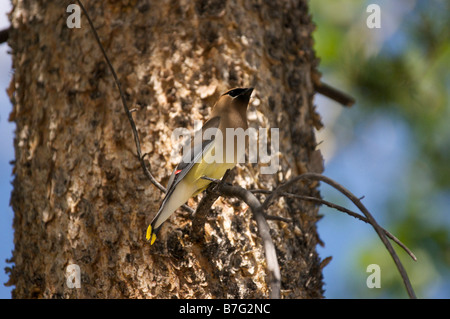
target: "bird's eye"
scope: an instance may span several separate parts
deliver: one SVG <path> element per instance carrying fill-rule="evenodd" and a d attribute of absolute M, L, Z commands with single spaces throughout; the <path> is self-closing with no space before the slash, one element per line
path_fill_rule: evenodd
<path fill-rule="evenodd" d="M 239 95 L 245 91 L 247 89 L 238 88 L 236 89 L 230 90 L 230 91 L 225 94 L 227 94 L 231 96 L 231 97 L 235 97 Z"/>

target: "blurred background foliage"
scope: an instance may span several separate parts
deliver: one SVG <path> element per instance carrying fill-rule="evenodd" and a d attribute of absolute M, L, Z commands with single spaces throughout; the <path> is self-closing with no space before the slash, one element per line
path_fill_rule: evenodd
<path fill-rule="evenodd" d="M 326 127 L 317 133 L 325 159 L 325 175 L 332 177 L 358 195 L 365 195 L 363 202 L 381 224 L 411 248 L 418 258 L 417 262 L 412 261 L 403 251 L 397 249 L 419 298 L 450 298 L 450 113 L 449 97 L 450 87 L 450 0 L 398 0 L 394 1 L 312 0 L 310 4 L 311 13 L 317 28 L 314 36 L 317 55 L 321 58 L 320 70 L 323 75 L 323 81 L 352 95 L 358 102 L 351 108 L 345 108 L 319 95 L 315 101 Z M 324 269 L 326 298 L 338 298 L 407 297 L 402 281 L 391 258 L 372 229 L 344 215 L 322 208 L 323 219 L 319 222 L 319 232 L 326 245 L 319 250 L 323 258 L 331 254 L 334 260 Z M 373 262 L 381 266 L 381 289 L 368 289 L 366 285 L 366 267 Z M 368 5 L 374 3 L 381 7 L 381 29 L 369 29 L 366 24 Z M 349 203 L 332 191 L 322 187 L 323 197 L 351 207 Z"/>

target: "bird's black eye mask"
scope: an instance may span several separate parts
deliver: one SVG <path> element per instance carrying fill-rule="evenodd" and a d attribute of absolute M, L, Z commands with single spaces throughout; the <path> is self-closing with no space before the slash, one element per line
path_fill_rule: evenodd
<path fill-rule="evenodd" d="M 234 98 L 235 97 L 241 94 L 248 89 L 242 88 L 237 88 L 232 90 L 231 90 L 226 93 L 225 94 L 229 95 Z"/>

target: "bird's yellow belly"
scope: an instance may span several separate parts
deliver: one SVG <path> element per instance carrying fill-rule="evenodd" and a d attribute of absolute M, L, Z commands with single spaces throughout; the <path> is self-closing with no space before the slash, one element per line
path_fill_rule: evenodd
<path fill-rule="evenodd" d="M 200 163 L 198 163 L 193 166 L 192 171 L 192 176 L 197 176 L 198 178 L 192 182 L 196 184 L 197 191 L 196 194 L 204 190 L 212 182 L 200 177 L 205 176 L 215 179 L 221 179 L 227 170 L 235 167 L 235 163 L 213 163 L 209 164 L 203 161 Z M 190 171 L 189 175 L 191 174 Z"/>
<path fill-rule="evenodd" d="M 195 185 L 196 191 L 193 197 L 207 188 L 211 181 L 201 178 L 205 176 L 215 179 L 221 179 L 227 170 L 234 168 L 237 162 L 235 154 L 231 154 L 230 159 L 231 157 L 232 161 L 227 162 L 226 149 L 223 153 L 220 153 L 215 156 L 215 148 L 218 147 L 222 149 L 222 145 L 218 145 L 216 140 L 214 145 L 204 154 L 200 162 L 196 163 L 191 169 L 189 173 L 185 177 L 187 182 L 192 185 Z"/>

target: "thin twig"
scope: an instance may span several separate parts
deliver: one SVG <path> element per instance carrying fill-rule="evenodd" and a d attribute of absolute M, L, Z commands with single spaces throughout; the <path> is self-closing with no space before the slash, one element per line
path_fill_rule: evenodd
<path fill-rule="evenodd" d="M 313 83 L 314 89 L 317 93 L 321 94 L 347 107 L 351 106 L 355 103 L 355 99 L 349 95 L 321 81 L 321 76 L 320 72 L 314 71 L 316 72 L 312 72 L 311 77 Z"/>
<path fill-rule="evenodd" d="M 344 106 L 348 107 L 352 106 L 355 102 L 354 98 L 345 93 L 340 91 L 333 87 L 325 83 L 321 82 L 317 85 L 313 85 L 316 92 L 325 96 L 343 105 Z"/>
<path fill-rule="evenodd" d="M 287 223 L 291 223 L 292 221 L 292 219 L 285 218 L 280 216 L 269 215 L 265 213 L 264 216 L 266 220 L 270 220 L 281 221 Z M 251 189 L 250 191 L 252 191 Z"/>
<path fill-rule="evenodd" d="M 166 188 L 157 181 L 153 176 L 145 163 L 144 158 L 141 150 L 139 137 L 135 123 L 131 113 L 127 105 L 125 97 L 120 82 L 114 69 L 105 51 L 94 26 L 89 16 L 87 11 L 83 5 L 80 0 L 77 1 L 85 14 L 96 40 L 110 70 L 113 76 L 120 95 L 123 107 L 131 126 L 134 137 L 136 148 L 138 158 L 144 173 L 151 182 L 154 185 L 160 190 L 166 194 Z M 182 207 L 192 214 L 195 211 L 187 205 L 183 205 Z"/>
<path fill-rule="evenodd" d="M 260 201 L 250 191 L 239 186 L 235 186 L 220 182 L 219 180 L 212 179 L 208 177 L 202 177 L 217 184 L 217 189 L 215 190 L 221 194 L 219 195 L 230 197 L 236 197 L 244 201 L 249 206 L 258 225 L 258 230 L 262 240 L 266 258 L 267 269 L 269 274 L 269 280 L 271 289 L 270 294 L 271 299 L 280 299 L 281 279 L 281 275 L 276 253 L 275 247 L 270 234 L 270 229 L 265 218 L 263 208 Z"/>
<path fill-rule="evenodd" d="M 8 41 L 9 35 L 11 28 L 12 27 L 5 29 L 0 31 L 0 44 L 4 43 Z"/>
<path fill-rule="evenodd" d="M 263 208 L 266 209 L 271 202 L 275 198 L 288 187 L 301 180 L 312 180 L 325 182 L 343 194 L 353 202 L 361 211 L 364 214 L 368 221 L 373 227 L 393 259 L 397 267 L 402 278 L 408 294 L 410 298 L 417 298 L 411 284 L 408 275 L 395 251 L 386 236 L 381 226 L 376 221 L 367 209 L 358 198 L 340 184 L 329 178 L 320 174 L 312 173 L 306 173 L 295 177 L 278 187 L 268 196 L 263 204 Z"/>

